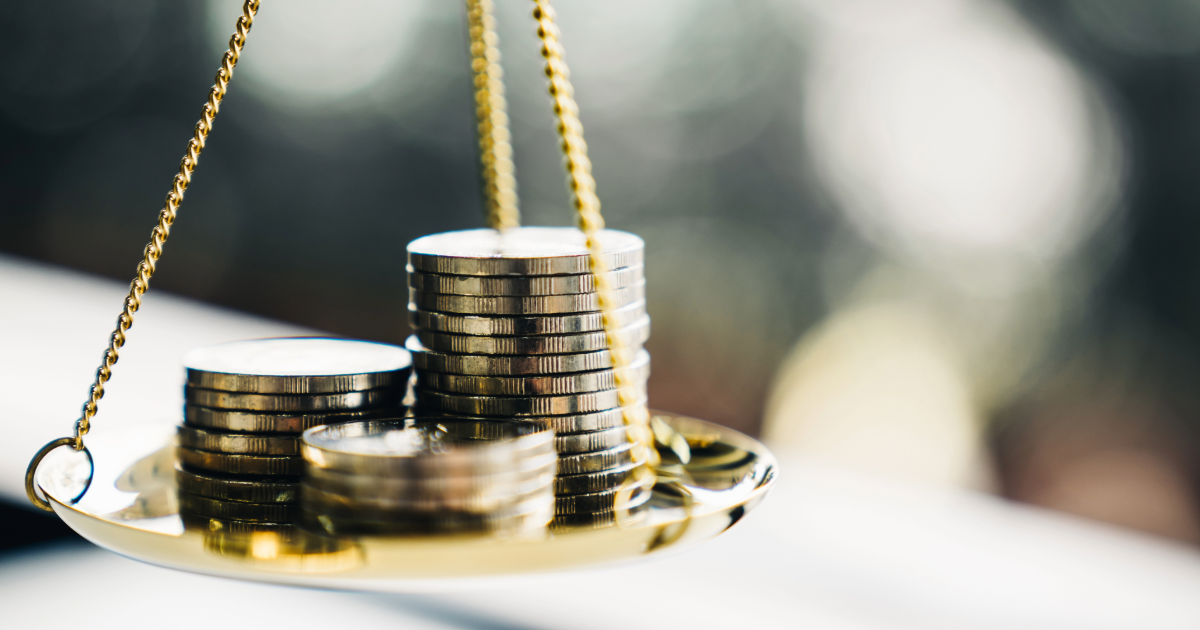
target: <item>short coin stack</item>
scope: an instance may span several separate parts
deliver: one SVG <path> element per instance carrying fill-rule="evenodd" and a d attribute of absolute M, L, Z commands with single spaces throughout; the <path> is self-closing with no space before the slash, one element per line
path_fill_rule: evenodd
<path fill-rule="evenodd" d="M 363 421 L 315 428 L 302 435 L 302 453 L 308 464 L 301 488 L 303 522 L 307 527 L 333 534 L 467 534 L 516 535 L 543 532 L 554 515 L 553 482 L 557 463 L 551 432 L 536 423 L 492 420 L 468 420 L 444 422 L 439 419 L 410 418 L 390 421 Z"/>
<path fill-rule="evenodd" d="M 417 408 L 424 414 L 533 420 L 554 430 L 559 462 L 555 483 L 557 524 L 591 524 L 611 522 L 618 490 L 635 466 L 616 389 L 616 381 L 583 234 L 577 229 L 525 227 L 503 231 L 475 230 L 437 234 L 415 240 L 408 246 L 411 324 L 415 332 L 405 345 L 413 354 Z M 601 238 L 620 334 L 627 346 L 640 350 L 624 377 L 643 401 L 650 357 L 641 347 L 649 335 L 650 322 L 645 310 L 642 239 L 628 233 L 605 229 Z M 623 505 L 634 505 L 650 497 L 644 488 Z"/>
<path fill-rule="evenodd" d="M 182 514 L 196 520 L 215 519 L 237 523 L 289 524 L 298 517 L 299 481 L 304 469 L 299 434 L 315 426 L 371 418 L 403 416 L 401 404 L 412 361 L 406 349 L 391 345 L 332 338 L 277 338 L 234 342 L 195 349 L 184 357 L 186 372 L 184 423 L 179 427 L 176 470 Z"/>

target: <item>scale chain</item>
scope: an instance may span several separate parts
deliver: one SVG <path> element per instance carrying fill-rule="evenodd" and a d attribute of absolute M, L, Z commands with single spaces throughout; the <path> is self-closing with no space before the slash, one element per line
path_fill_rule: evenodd
<path fill-rule="evenodd" d="M 490 228 L 501 230 L 520 226 L 520 217 L 507 106 L 498 46 L 499 39 L 495 29 L 494 6 L 493 0 L 466 0 L 472 71 L 474 84 L 481 174 L 486 222 Z"/>
<path fill-rule="evenodd" d="M 62 438 L 47 445 L 33 458 L 26 475 L 26 490 L 29 498 L 38 508 L 51 511 L 49 504 L 35 494 L 33 476 L 40 461 L 50 450 L 69 443 L 76 450 L 84 450 L 83 438 L 90 431 L 90 422 L 98 410 L 98 404 L 104 394 L 104 385 L 111 377 L 113 367 L 119 359 L 119 350 L 125 343 L 127 333 L 141 304 L 141 297 L 148 288 L 186 190 L 191 182 L 192 175 L 211 129 L 260 4 L 260 0 L 246 0 L 232 36 L 203 109 L 201 118 L 197 123 L 169 192 L 137 269 L 137 276 L 132 282 L 116 327 L 113 332 L 80 417 L 76 423 L 73 438 Z"/>
<path fill-rule="evenodd" d="M 623 486 L 622 493 L 625 500 L 659 463 L 659 455 L 655 448 L 648 409 L 633 393 L 637 388 L 628 387 L 630 370 L 625 369 L 633 360 L 635 351 L 624 342 L 619 332 L 619 323 L 613 316 L 613 290 L 599 237 L 605 225 L 591 170 L 591 166 L 568 67 L 564 60 L 564 49 L 559 40 L 561 34 L 555 22 L 556 15 L 548 0 L 535 0 L 533 15 L 538 24 L 537 33 L 542 43 L 541 54 L 545 61 L 545 74 L 549 81 L 549 88 L 568 175 L 568 183 L 577 217 L 577 225 L 584 232 L 589 253 L 589 267 L 594 276 L 603 325 L 612 359 L 618 392 L 629 439 L 633 444 L 635 461 L 643 463 Z"/>

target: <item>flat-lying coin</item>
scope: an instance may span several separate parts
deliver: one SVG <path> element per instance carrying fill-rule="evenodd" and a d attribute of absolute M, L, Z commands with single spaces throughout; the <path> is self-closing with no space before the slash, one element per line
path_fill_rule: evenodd
<path fill-rule="evenodd" d="M 627 432 L 625 426 L 619 426 L 608 430 L 573 434 L 556 434 L 554 442 L 556 451 L 561 454 L 584 453 L 605 450 L 628 442 Z"/>
<path fill-rule="evenodd" d="M 187 424 L 203 428 L 252 433 L 275 433 L 298 434 L 310 428 L 323 425 L 370 419 L 398 418 L 403 416 L 403 408 L 388 408 L 341 412 L 302 414 L 272 414 L 230 410 L 212 409 L 195 405 L 186 405 L 184 411 Z"/>
<path fill-rule="evenodd" d="M 393 345 L 343 339 L 309 337 L 260 339 L 220 344 L 192 350 L 184 356 L 188 384 L 199 388 L 223 391 L 265 394 L 306 394 L 355 392 L 385 387 L 403 387 L 411 362 L 406 350 Z"/>
<path fill-rule="evenodd" d="M 523 297 L 448 295 L 422 292 L 410 288 L 410 303 L 419 309 L 438 312 L 483 315 L 565 314 L 601 311 L 599 293 Z M 645 282 L 611 291 L 612 308 L 618 308 L 645 300 Z"/>
<path fill-rule="evenodd" d="M 483 229 L 448 232 L 426 236 L 410 242 L 407 248 L 409 264 L 415 270 L 443 274 L 485 276 L 536 276 L 587 273 L 591 271 L 585 233 L 574 228 L 540 227 L 521 227 L 502 231 Z M 601 257 L 609 270 L 642 265 L 644 244 L 641 238 L 629 233 L 615 230 L 604 230 L 599 233 Z"/>
<path fill-rule="evenodd" d="M 259 522 L 286 523 L 296 519 L 299 515 L 299 504 L 276 503 L 266 504 L 226 501 L 217 500 L 188 493 L 182 491 L 179 495 L 180 509 L 215 518 Z"/>
<path fill-rule="evenodd" d="M 418 309 L 410 304 L 409 308 L 410 324 L 416 330 L 483 336 L 523 336 L 573 334 L 589 332 L 602 332 L 604 328 L 602 316 L 598 313 L 533 316 L 485 316 L 441 313 Z M 611 319 L 619 328 L 630 325 L 646 317 L 645 302 L 636 302 L 610 312 Z"/>
<path fill-rule="evenodd" d="M 584 333 L 569 335 L 555 335 L 496 337 L 451 334 L 417 330 L 415 334 L 425 348 L 433 351 L 466 354 L 511 355 L 533 355 L 578 353 L 602 350 L 609 348 L 609 341 L 605 332 Z M 617 338 L 627 346 L 642 345 L 650 336 L 650 319 L 645 317 L 630 325 L 617 330 Z"/>
<path fill-rule="evenodd" d="M 184 468 L 176 464 L 176 479 L 180 490 L 189 493 L 218 500 L 257 503 L 289 503 L 299 501 L 299 478 L 283 481 L 276 477 L 265 477 L 260 479 L 234 478 L 225 477 L 214 474 L 202 474 Z"/>
<path fill-rule="evenodd" d="M 561 355 L 502 356 L 486 355 L 457 355 L 426 350 L 415 336 L 409 336 L 405 346 L 412 351 L 414 364 L 419 372 L 423 371 L 453 374 L 491 376 L 541 375 L 594 371 L 612 367 L 612 358 L 607 350 L 588 353 Z"/>
<path fill-rule="evenodd" d="M 495 417 L 524 416 L 546 416 L 590 413 L 619 407 L 618 390 L 613 389 L 594 392 L 553 396 L 526 396 L 522 397 L 474 396 L 459 394 L 450 394 L 418 388 L 416 392 L 418 404 L 425 408 L 473 416 Z M 644 387 L 635 385 L 630 388 L 637 391 L 637 398 L 644 397 Z"/>
<path fill-rule="evenodd" d="M 443 374 L 418 370 L 417 382 L 421 387 L 441 392 L 490 396 L 531 396 L 560 395 L 601 391 L 616 388 L 616 371 L 610 369 L 590 372 L 559 375 L 533 376 L 480 376 Z M 621 371 L 626 383 L 643 383 L 648 379 L 650 370 L 649 354 L 642 350 L 635 362 Z"/>
<path fill-rule="evenodd" d="M 617 507 L 615 502 L 620 496 L 621 490 L 616 488 L 593 493 L 555 496 L 556 514 L 573 514 L 585 512 L 593 512 L 614 511 Z M 650 497 L 651 491 L 649 487 L 642 485 L 636 488 L 631 489 L 626 505 L 621 507 L 632 507 L 646 502 Z"/>
<path fill-rule="evenodd" d="M 594 277 L 591 273 L 571 275 L 508 277 L 468 276 L 435 274 L 417 271 L 409 268 L 408 279 L 410 288 L 429 293 L 478 296 L 511 296 L 522 297 L 552 295 L 565 295 L 591 293 L 596 291 Z M 604 274 L 612 290 L 640 283 L 644 280 L 642 265 L 613 270 Z"/>
<path fill-rule="evenodd" d="M 554 481 L 554 493 L 561 495 L 594 493 L 612 489 L 617 487 L 627 478 L 629 474 L 640 463 L 632 462 L 628 464 L 600 472 L 557 476 Z"/>
<path fill-rule="evenodd" d="M 303 474 L 305 466 L 304 459 L 296 457 L 241 455 L 220 453 L 205 451 L 179 446 L 176 450 L 180 463 L 191 468 L 228 474 L 241 475 L 285 476 L 299 476 Z"/>
<path fill-rule="evenodd" d="M 379 508 L 369 504 L 350 501 L 318 491 L 306 484 L 302 484 L 301 503 L 304 509 L 318 514 L 365 521 L 414 520 L 430 522 L 482 522 L 543 512 L 548 508 L 553 509 L 555 498 L 548 488 L 530 497 L 504 504 L 498 509 L 484 513 L 439 508 L 428 510 L 405 508 Z"/>
<path fill-rule="evenodd" d="M 312 466 L 358 474 L 399 477 L 444 476 L 471 476 L 495 472 L 520 473 L 540 470 L 554 461 L 552 434 L 539 424 L 498 420 L 486 421 L 468 420 L 451 423 L 425 422 L 410 427 L 404 422 L 359 422 L 322 427 L 308 431 L 303 436 L 302 454 Z M 509 432 L 506 439 L 459 439 L 445 428 L 469 423 L 485 423 L 505 428 Z"/>
<path fill-rule="evenodd" d="M 558 469 L 560 475 L 575 475 L 607 471 L 630 464 L 632 460 L 631 444 L 627 443 L 607 450 L 590 453 L 559 456 Z"/>
<path fill-rule="evenodd" d="M 399 405 L 404 393 L 401 388 L 388 388 L 337 394 L 288 395 L 235 393 L 201 389 L 185 386 L 186 404 L 228 410 L 258 411 L 275 413 L 288 412 L 344 411 Z"/>
<path fill-rule="evenodd" d="M 299 455 L 299 442 L 297 436 L 273 436 L 237 433 L 221 433 L 184 425 L 177 428 L 180 445 L 196 449 L 215 452 L 239 454 L 293 456 Z"/>

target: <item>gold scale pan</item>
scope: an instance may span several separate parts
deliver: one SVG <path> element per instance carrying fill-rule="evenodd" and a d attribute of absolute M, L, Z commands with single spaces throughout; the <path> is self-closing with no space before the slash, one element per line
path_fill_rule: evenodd
<path fill-rule="evenodd" d="M 57 514 L 67 525 L 98 546 L 150 564 L 214 576 L 308 587 L 397 592 L 465 587 L 514 576 L 633 561 L 695 547 L 723 533 L 763 499 L 775 483 L 778 462 L 761 443 L 730 429 L 701 420 L 651 411 L 637 401 L 622 401 L 629 435 L 646 463 L 632 481 L 653 483 L 652 499 L 635 509 L 617 509 L 605 526 L 558 528 L 531 535 L 336 536 L 297 528 L 188 527 L 180 513 L 174 466 L 173 427 L 160 424 L 110 431 L 84 441 L 100 399 L 166 240 L 259 7 L 259 0 L 247 0 L 162 211 L 73 435 L 49 442 L 31 460 L 26 477 L 26 491 L 33 504 Z M 569 77 L 549 0 L 534 0 L 537 25 L 579 227 L 585 236 L 609 346 L 616 369 L 631 362 L 611 317 L 612 293 L 597 237 L 604 227 Z M 501 230 L 520 225 L 491 0 L 467 0 L 487 226 Z"/>

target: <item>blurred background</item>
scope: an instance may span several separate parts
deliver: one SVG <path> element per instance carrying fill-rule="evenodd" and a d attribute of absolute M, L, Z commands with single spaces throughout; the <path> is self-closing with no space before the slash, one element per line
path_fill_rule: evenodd
<path fill-rule="evenodd" d="M 1179 0 L 744 0 L 556 1 L 606 219 L 646 239 L 653 356 L 652 405 L 724 423 L 810 457 L 946 486 L 976 489 L 1193 544 L 1200 543 L 1200 389 L 1200 250 L 1197 246 L 1200 151 L 1200 3 Z M 463 3 L 428 0 L 291 0 L 264 4 L 153 284 L 153 288 L 344 335 L 400 343 L 407 334 L 404 244 L 423 234 L 482 226 Z M 0 252 L 121 280 L 131 277 L 240 9 L 238 0 L 0 3 Z M 524 223 L 567 226 L 572 220 L 528 2 L 496 0 Z M 23 508 L 7 507 L 7 524 L 28 523 L 26 541 L 66 534 Z"/>

